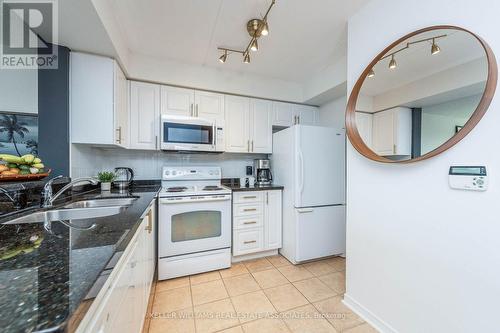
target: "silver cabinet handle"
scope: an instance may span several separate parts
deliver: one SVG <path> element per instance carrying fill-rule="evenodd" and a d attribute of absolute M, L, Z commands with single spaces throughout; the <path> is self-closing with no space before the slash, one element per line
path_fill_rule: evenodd
<path fill-rule="evenodd" d="M 195 109 L 195 116 L 198 117 L 199 115 L 198 104 L 196 104 Z"/>
<path fill-rule="evenodd" d="M 244 212 L 256 211 L 258 209 L 255 208 L 251 208 L 253 209 L 244 209 Z"/>
<path fill-rule="evenodd" d="M 250 244 L 258 242 L 255 240 L 251 240 L 253 241 L 245 241 L 244 244 Z"/>
<path fill-rule="evenodd" d="M 194 115 L 194 105 L 192 102 L 190 105 L 190 116 L 193 117 Z"/>
<path fill-rule="evenodd" d="M 155 139 L 155 150 L 158 150 L 158 137 L 156 134 Z"/>
<path fill-rule="evenodd" d="M 393 154 L 396 154 L 397 148 L 396 144 L 394 144 L 393 147 Z"/>
<path fill-rule="evenodd" d="M 297 118 L 297 122 L 299 125 L 301 120 L 300 119 L 300 115 L 298 115 Z"/>
<path fill-rule="evenodd" d="M 254 142 L 252 139 L 251 144 L 251 151 L 254 152 Z"/>
<path fill-rule="evenodd" d="M 269 192 L 266 192 L 266 203 L 268 206 L 269 202 Z"/>
<path fill-rule="evenodd" d="M 250 140 L 247 140 L 247 151 L 250 152 Z"/>
<path fill-rule="evenodd" d="M 244 196 L 243 199 L 255 199 L 258 197 L 256 196 Z"/>
<path fill-rule="evenodd" d="M 116 130 L 118 133 L 118 138 L 116 140 L 117 143 L 121 144 L 122 142 L 122 129 L 120 125 Z"/>
<path fill-rule="evenodd" d="M 248 221 L 250 222 L 245 222 L 242 224 L 247 225 L 255 224 L 258 222 L 254 221 Z"/>

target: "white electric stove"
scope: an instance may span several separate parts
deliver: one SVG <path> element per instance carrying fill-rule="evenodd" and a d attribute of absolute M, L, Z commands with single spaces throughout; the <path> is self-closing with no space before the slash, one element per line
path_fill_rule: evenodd
<path fill-rule="evenodd" d="M 231 263 L 231 190 L 221 185 L 221 169 L 217 167 L 163 167 L 162 174 L 162 189 L 159 195 L 159 201 L 158 272 L 160 280 L 205 272 L 230 267 Z"/>

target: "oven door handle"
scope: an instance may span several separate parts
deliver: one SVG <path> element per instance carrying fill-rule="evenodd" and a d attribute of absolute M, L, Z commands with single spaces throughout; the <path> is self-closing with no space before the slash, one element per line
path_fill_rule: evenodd
<path fill-rule="evenodd" d="M 164 198 L 165 199 L 160 199 L 160 204 L 170 204 L 187 203 L 208 202 L 223 201 L 227 201 L 231 200 L 231 196 L 200 196 L 196 197 L 191 197 L 181 198 L 180 200 L 176 200 L 176 199 L 172 200 Z"/>

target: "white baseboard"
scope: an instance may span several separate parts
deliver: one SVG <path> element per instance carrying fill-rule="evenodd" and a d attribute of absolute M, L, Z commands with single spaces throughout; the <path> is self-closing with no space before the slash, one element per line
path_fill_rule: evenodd
<path fill-rule="evenodd" d="M 398 331 L 396 330 L 381 319 L 363 306 L 351 297 L 346 293 L 344 296 L 343 303 L 350 309 L 369 324 L 382 333 L 398 333 Z"/>
<path fill-rule="evenodd" d="M 237 256 L 232 256 L 232 262 L 234 263 L 249 260 L 261 258 L 265 257 L 270 256 L 278 255 L 278 250 L 276 249 L 277 250 L 272 250 L 245 255 Z"/>

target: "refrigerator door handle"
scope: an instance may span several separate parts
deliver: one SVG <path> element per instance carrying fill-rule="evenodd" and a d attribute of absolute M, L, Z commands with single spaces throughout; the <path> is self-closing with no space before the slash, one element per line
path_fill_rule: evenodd
<path fill-rule="evenodd" d="M 300 213 L 309 213 L 314 212 L 314 209 L 312 208 L 304 208 L 300 209 L 297 209 L 297 212 Z"/>
<path fill-rule="evenodd" d="M 300 181 L 299 185 L 300 193 L 302 193 L 304 189 L 304 164 L 303 155 L 301 150 L 298 151 L 298 155 L 300 162 Z"/>

